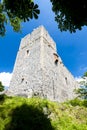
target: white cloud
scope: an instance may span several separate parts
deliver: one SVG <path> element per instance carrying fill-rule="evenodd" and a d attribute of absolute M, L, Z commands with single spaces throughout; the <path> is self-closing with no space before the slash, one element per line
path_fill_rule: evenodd
<path fill-rule="evenodd" d="M 5 87 L 8 87 L 12 76 L 12 73 L 7 72 L 4 72 L 0 73 L 0 80 Z"/>
<path fill-rule="evenodd" d="M 81 78 L 83 77 L 78 76 L 80 77 L 75 77 L 75 79 L 78 83 L 83 82 L 81 81 L 87 82 L 87 77 Z"/>
<path fill-rule="evenodd" d="M 79 75 L 79 77 L 75 77 L 75 80 L 79 82 L 84 80 L 83 79 L 83 77 L 82 79 Z"/>

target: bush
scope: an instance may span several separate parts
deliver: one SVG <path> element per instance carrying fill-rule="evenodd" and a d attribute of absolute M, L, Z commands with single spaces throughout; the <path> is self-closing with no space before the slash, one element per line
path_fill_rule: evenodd
<path fill-rule="evenodd" d="M 4 87 L 0 81 L 0 92 L 4 91 Z"/>
<path fill-rule="evenodd" d="M 70 100 L 69 103 L 73 106 L 82 106 L 87 107 L 87 99 L 82 100 L 77 98 L 73 99 L 75 100 Z"/>
<path fill-rule="evenodd" d="M 0 102 L 4 101 L 5 95 L 6 94 L 1 94 L 0 97 Z M 4 87 L 0 81 L 0 92 L 4 91 Z"/>
<path fill-rule="evenodd" d="M 54 130 L 52 126 L 51 125 L 50 119 L 48 119 L 46 115 L 40 110 L 39 109 L 34 107 L 35 106 L 31 106 L 27 104 L 23 104 L 23 105 L 14 109 L 13 109 L 11 114 L 12 118 L 11 122 L 9 123 L 5 126 L 5 130 L 18 130 L 16 129 L 21 130 Z"/>
<path fill-rule="evenodd" d="M 76 99 L 69 101 L 71 102 L 58 103 L 52 102 L 45 99 L 36 98 L 36 97 L 27 99 L 29 98 L 17 97 L 5 97 L 5 102 L 4 100 L 3 104 L 0 104 L 0 130 L 87 130 L 87 111 L 86 100 L 82 100 Z"/>

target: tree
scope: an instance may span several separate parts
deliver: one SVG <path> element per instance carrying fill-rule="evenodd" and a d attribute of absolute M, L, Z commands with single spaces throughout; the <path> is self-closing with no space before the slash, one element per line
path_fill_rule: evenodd
<path fill-rule="evenodd" d="M 4 87 L 0 81 L 0 92 L 4 91 Z"/>
<path fill-rule="evenodd" d="M 83 77 L 87 77 L 87 72 L 85 72 L 83 76 Z"/>
<path fill-rule="evenodd" d="M 72 34 L 72 32 L 76 32 L 77 29 L 81 30 L 82 28 L 82 26 L 86 25 L 87 27 L 87 0 L 50 0 L 52 3 L 52 9 L 55 13 L 55 20 L 58 24 L 58 28 L 62 31 L 66 31 L 69 30 Z"/>
<path fill-rule="evenodd" d="M 0 81 L 0 104 L 3 100 L 4 102 L 5 96 L 4 91 L 4 87 Z"/>
<path fill-rule="evenodd" d="M 80 82 L 80 86 L 81 85 L 79 89 L 77 90 L 76 91 L 77 95 L 78 93 L 78 97 L 85 99 L 87 99 L 87 73 L 86 71 L 82 77 L 83 80 Z"/>
<path fill-rule="evenodd" d="M 87 27 L 87 0 L 50 0 L 52 3 L 52 9 L 55 13 L 55 20 L 58 24 L 58 28 L 62 31 L 65 31 L 69 30 L 72 34 L 72 32 L 76 32 L 77 29 L 81 30 L 84 25 L 86 25 Z M 12 26 L 14 31 L 19 32 L 21 30 L 21 26 L 20 26 L 22 21 L 26 22 L 33 18 L 37 19 L 40 12 L 39 8 L 38 10 L 38 5 L 36 4 L 31 0 L 2 0 L 2 2 L 0 2 L 0 35 L 3 36 L 4 36 L 6 31 L 5 26 L 9 21 L 11 25 Z"/>
<path fill-rule="evenodd" d="M 33 4 L 35 3 L 31 0 L 13 0 L 15 1 L 11 0 L 2 0 L 4 1 L 0 3 L 0 35 L 3 36 L 4 36 L 6 31 L 5 26 L 6 23 L 9 22 L 10 22 L 11 26 L 12 26 L 14 31 L 19 32 L 21 28 L 20 24 L 21 24 L 22 21 L 27 22 L 25 21 L 29 21 L 29 20 L 34 18 L 37 19 L 38 17 L 39 12 L 40 14 L 40 9 L 39 11 L 38 6 L 37 4 Z"/>

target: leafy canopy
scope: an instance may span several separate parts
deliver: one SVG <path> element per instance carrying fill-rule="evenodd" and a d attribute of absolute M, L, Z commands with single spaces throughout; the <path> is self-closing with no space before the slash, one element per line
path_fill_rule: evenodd
<path fill-rule="evenodd" d="M 11 0 L 3 0 L 2 4 L 1 2 L 0 5 L 0 35 L 3 36 L 4 36 L 6 31 L 5 26 L 7 22 L 10 22 L 11 26 L 12 26 L 14 31 L 19 32 L 21 28 L 20 24 L 21 24 L 22 21 L 27 22 L 25 21 L 29 21 L 29 20 L 34 18 L 37 19 L 38 17 L 39 12 L 40 14 L 40 9 L 39 11 L 38 6 L 37 4 L 33 4 L 35 3 L 31 1 L 33 0 L 13 0 L 15 1 Z"/>
<path fill-rule="evenodd" d="M 52 9 L 55 13 L 55 20 L 58 24 L 58 28 L 62 31 L 66 31 L 69 30 L 72 34 L 72 32 L 76 32 L 77 29 L 81 30 L 82 28 L 82 26 L 87 25 L 87 0 L 50 0 L 52 3 L 52 7 L 53 5 Z"/>
<path fill-rule="evenodd" d="M 58 29 L 59 27 L 60 31 L 65 31 L 69 30 L 72 34 L 72 32 L 76 32 L 77 29 L 81 30 L 84 25 L 86 25 L 87 27 L 87 0 L 50 0 L 51 3 L 52 1 L 52 9 L 55 14 L 55 20 L 58 24 Z M 21 30 L 21 26 L 20 25 L 22 21 L 26 22 L 33 18 L 38 19 L 38 14 L 39 16 L 40 10 L 38 9 L 38 5 L 36 4 L 31 0 L 2 0 L 2 2 L 0 2 L 0 35 L 3 36 L 4 36 L 6 31 L 5 26 L 8 23 L 6 22 L 10 22 L 11 26 L 12 26 L 14 31 L 19 32 Z"/>

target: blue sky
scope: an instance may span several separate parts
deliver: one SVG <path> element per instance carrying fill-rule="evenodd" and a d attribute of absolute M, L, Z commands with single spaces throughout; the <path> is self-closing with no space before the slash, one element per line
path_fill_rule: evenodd
<path fill-rule="evenodd" d="M 67 31 L 68 32 L 60 32 L 60 31 L 57 26 L 57 24 L 54 19 L 55 16 L 51 9 L 52 7 L 50 1 L 51 0 L 44 0 L 38 1 L 40 0 L 35 0 L 35 3 L 38 3 L 41 11 L 38 20 L 32 20 L 28 22 L 24 23 L 22 23 L 22 33 L 17 33 L 13 32 L 12 27 L 9 25 L 6 26 L 7 31 L 5 37 L 0 37 L 0 73 L 4 72 L 7 73 L 12 73 L 15 61 L 15 60 L 20 43 L 21 38 L 22 38 L 29 33 L 32 32 L 33 29 L 36 28 L 41 25 L 45 25 L 44 26 L 48 31 L 49 33 L 56 43 L 57 48 L 58 52 L 58 53 L 62 59 L 64 64 L 75 77 L 82 76 L 85 71 L 87 71 L 87 57 L 86 59 L 87 53 L 87 27 L 82 27 L 84 28 L 80 31 L 75 32 L 77 33 L 71 34 Z"/>

